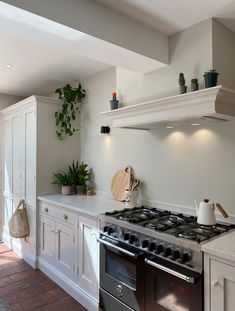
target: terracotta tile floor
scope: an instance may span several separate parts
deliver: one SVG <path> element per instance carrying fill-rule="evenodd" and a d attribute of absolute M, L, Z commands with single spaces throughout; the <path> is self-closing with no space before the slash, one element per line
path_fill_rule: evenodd
<path fill-rule="evenodd" d="M 81 305 L 41 272 L 33 269 L 6 246 L 0 242 L 0 299 L 7 303 L 14 311 L 28 311 L 32 310 L 41 311 L 87 311 Z"/>

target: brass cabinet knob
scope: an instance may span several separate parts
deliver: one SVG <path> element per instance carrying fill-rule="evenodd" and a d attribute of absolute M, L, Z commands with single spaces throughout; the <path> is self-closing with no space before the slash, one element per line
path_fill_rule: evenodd
<path fill-rule="evenodd" d="M 47 212 L 48 212 L 48 208 L 44 208 L 44 211 Z"/>
<path fill-rule="evenodd" d="M 66 214 L 65 213 L 63 217 L 66 221 L 68 219 L 68 215 Z"/>

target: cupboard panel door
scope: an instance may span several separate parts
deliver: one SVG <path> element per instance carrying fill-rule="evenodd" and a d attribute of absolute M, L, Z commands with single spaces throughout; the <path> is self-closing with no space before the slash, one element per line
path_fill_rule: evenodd
<path fill-rule="evenodd" d="M 25 195 L 26 199 L 31 200 L 29 199 L 34 199 L 36 195 L 36 114 L 35 107 L 30 107 L 30 108 L 24 111 L 25 127 Z"/>
<path fill-rule="evenodd" d="M 56 242 L 55 225 L 55 221 L 49 218 L 50 217 L 41 216 L 40 222 L 41 228 L 40 233 L 40 251 L 41 257 L 47 261 L 51 264 L 55 265 L 55 256 Z"/>
<path fill-rule="evenodd" d="M 211 260 L 211 281 L 210 279 L 211 287 L 211 311 L 234 311 L 235 301 L 235 267 L 219 262 L 215 260 Z"/>
<path fill-rule="evenodd" d="M 9 234 L 9 220 L 11 219 L 13 212 L 13 200 L 11 198 L 3 197 L 3 231 L 5 234 Z"/>
<path fill-rule="evenodd" d="M 75 258 L 75 251 L 74 229 L 72 226 L 63 224 L 57 221 L 56 226 L 57 245 L 56 250 L 56 263 L 57 269 L 71 279 L 75 278 L 74 277 L 75 263 L 74 257 Z"/>
<path fill-rule="evenodd" d="M 80 216 L 79 219 L 79 240 L 78 247 L 79 269 L 79 281 L 83 288 L 94 297 L 98 300 L 99 269 L 99 248 L 97 239 L 99 235 L 97 228 L 97 222 L 93 219 Z"/>
<path fill-rule="evenodd" d="M 2 123 L 2 167 L 3 183 L 2 187 L 3 189 L 3 193 L 5 197 L 10 197 L 12 194 L 12 124 L 11 119 L 4 119 Z"/>
<path fill-rule="evenodd" d="M 20 199 L 24 197 L 24 126 L 23 117 L 21 113 L 17 113 L 12 116 L 12 190 L 14 198 Z"/>

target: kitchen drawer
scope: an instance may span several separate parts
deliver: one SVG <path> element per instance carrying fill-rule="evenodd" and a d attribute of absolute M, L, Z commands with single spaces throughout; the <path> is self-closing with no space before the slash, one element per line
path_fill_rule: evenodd
<path fill-rule="evenodd" d="M 39 208 L 41 214 L 50 216 L 55 218 L 61 221 L 63 221 L 67 223 L 74 224 L 76 223 L 76 214 L 71 211 L 68 210 L 57 206 L 45 203 L 40 203 Z"/>

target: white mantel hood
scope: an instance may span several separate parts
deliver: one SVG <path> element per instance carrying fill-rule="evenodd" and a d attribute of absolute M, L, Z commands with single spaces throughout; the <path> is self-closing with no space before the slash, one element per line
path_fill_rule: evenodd
<path fill-rule="evenodd" d="M 179 127 L 186 125 L 191 125 L 194 123 L 202 123 L 226 121 L 235 119 L 235 91 L 221 86 L 214 87 L 188 93 L 142 103 L 100 113 L 108 118 L 111 127 L 122 128 L 151 129 L 164 128 L 168 126 Z"/>

